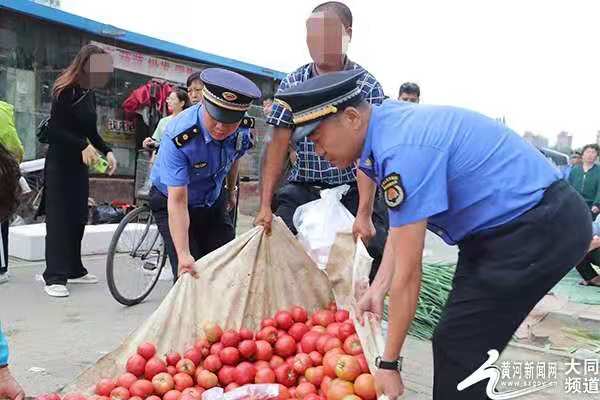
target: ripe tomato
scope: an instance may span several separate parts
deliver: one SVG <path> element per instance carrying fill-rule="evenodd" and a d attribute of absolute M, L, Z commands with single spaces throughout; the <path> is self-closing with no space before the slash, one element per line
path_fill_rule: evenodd
<path fill-rule="evenodd" d="M 210 345 L 209 341 L 206 338 L 198 340 L 194 346 L 194 348 L 201 352 L 203 356 L 204 357 L 208 356 L 209 353 L 210 355 Z"/>
<path fill-rule="evenodd" d="M 258 384 L 275 383 L 276 381 L 276 377 L 274 371 L 270 368 L 260 368 L 256 373 L 255 379 L 255 383 Z"/>
<path fill-rule="evenodd" d="M 168 392 L 174 389 L 175 383 L 173 378 L 170 374 L 162 372 L 156 375 L 152 380 L 153 388 L 154 388 L 154 392 L 160 396 L 162 396 Z"/>
<path fill-rule="evenodd" d="M 343 356 L 343 352 L 340 348 L 336 348 L 326 353 L 323 359 L 323 364 L 324 370 L 324 374 L 332 378 L 336 378 L 337 376 L 335 371 L 336 369 L 338 359 L 342 354 Z"/>
<path fill-rule="evenodd" d="M 164 400 L 180 400 L 181 396 L 181 392 L 177 390 L 171 390 L 164 394 L 163 399 Z"/>
<path fill-rule="evenodd" d="M 234 375 L 233 375 L 235 368 L 230 366 L 224 366 L 219 370 L 218 375 L 218 379 L 222 386 L 226 386 L 234 381 Z"/>
<path fill-rule="evenodd" d="M 262 360 L 258 361 L 257 360 L 254 364 L 256 369 L 258 370 L 264 368 L 271 368 L 269 362 Z"/>
<path fill-rule="evenodd" d="M 291 309 L 291 315 L 295 322 L 306 322 L 308 318 L 308 314 L 305 308 L 304 308 L 300 306 L 293 306 Z"/>
<path fill-rule="evenodd" d="M 137 381 L 137 377 L 133 374 L 128 372 L 120 376 L 117 381 L 117 385 L 124 388 L 129 389 L 134 382 Z"/>
<path fill-rule="evenodd" d="M 174 366 L 167 366 L 167 373 L 168 373 L 173 376 L 178 373 L 177 370 L 178 369 Z"/>
<path fill-rule="evenodd" d="M 193 361 L 184 358 L 177 363 L 176 369 L 178 373 L 185 373 L 191 376 L 194 376 L 196 369 L 196 367 Z"/>
<path fill-rule="evenodd" d="M 289 330 L 289 334 L 293 337 L 296 342 L 300 342 L 304 336 L 308 333 L 310 329 L 303 323 L 297 322 L 292 325 L 292 326 Z"/>
<path fill-rule="evenodd" d="M 358 337 L 358 335 L 354 334 L 346 338 L 346 339 L 343 344 L 343 350 L 348 354 L 353 355 L 357 355 L 362 353 L 363 351 L 362 346 Z"/>
<path fill-rule="evenodd" d="M 335 337 L 328 339 L 323 348 L 325 353 L 333 349 L 334 348 L 342 348 L 343 343 L 342 342 L 339 338 Z"/>
<path fill-rule="evenodd" d="M 257 339 L 262 340 L 264 340 L 268 342 L 272 345 L 274 345 L 278 338 L 278 331 L 275 327 L 271 326 L 268 326 L 260 330 L 257 335 Z"/>
<path fill-rule="evenodd" d="M 277 367 L 275 371 L 277 382 L 287 387 L 291 387 L 295 385 L 298 377 L 296 373 L 290 365 L 286 364 L 283 364 Z"/>
<path fill-rule="evenodd" d="M 146 362 L 145 368 L 144 375 L 146 379 L 151 380 L 156 375 L 163 372 L 167 372 L 167 367 L 165 362 L 156 357 L 153 357 Z"/>
<path fill-rule="evenodd" d="M 316 343 L 316 350 L 323 354 L 327 353 L 326 352 L 325 350 L 325 346 L 329 340 L 333 338 L 334 337 L 328 334 L 327 334 L 320 336 Z"/>
<path fill-rule="evenodd" d="M 296 395 L 298 399 L 304 399 L 307 395 L 312 394 L 316 394 L 317 390 L 315 386 L 311 383 L 307 382 L 305 383 L 301 383 L 297 386 L 296 391 Z"/>
<path fill-rule="evenodd" d="M 305 375 L 308 381 L 317 387 L 320 387 L 324 377 L 325 377 L 324 370 L 323 366 L 319 366 L 317 367 L 311 367 L 306 370 Z"/>
<path fill-rule="evenodd" d="M 301 375 L 303 375 L 307 369 L 307 368 L 312 367 L 312 361 L 308 354 L 304 353 L 299 353 L 301 354 L 296 354 L 294 357 L 293 363 L 293 367 L 296 372 Z"/>
<path fill-rule="evenodd" d="M 312 351 L 316 350 L 316 346 L 317 342 L 322 335 L 320 333 L 312 331 L 308 331 L 302 338 L 300 342 L 303 352 L 308 353 L 312 352 Z"/>
<path fill-rule="evenodd" d="M 184 353 L 183 358 L 191 360 L 194 364 L 196 366 L 200 365 L 202 361 L 202 351 L 195 348 L 191 348 Z"/>
<path fill-rule="evenodd" d="M 176 366 L 177 364 L 182 358 L 180 354 L 176 352 L 171 352 L 167 354 L 166 358 L 167 366 Z"/>
<path fill-rule="evenodd" d="M 338 322 L 334 322 L 327 326 L 326 331 L 329 335 L 336 337 L 340 336 L 339 335 L 339 329 L 341 324 Z"/>
<path fill-rule="evenodd" d="M 245 362 L 239 364 L 235 369 L 233 373 L 235 382 L 241 386 L 248 384 L 253 383 L 257 372 L 254 366 L 249 363 Z"/>
<path fill-rule="evenodd" d="M 335 320 L 340 323 L 345 321 L 349 319 L 349 313 L 347 310 L 339 309 L 335 313 Z"/>
<path fill-rule="evenodd" d="M 193 387 L 185 389 L 182 393 L 181 400 L 201 400 L 202 396 L 202 392 L 204 391 L 204 388 L 198 387 L 200 388 Z"/>
<path fill-rule="evenodd" d="M 250 340 L 254 339 L 254 332 L 246 328 L 242 328 L 239 332 L 240 338 L 242 340 Z"/>
<path fill-rule="evenodd" d="M 132 396 L 138 396 L 144 399 L 149 396 L 154 392 L 154 388 L 153 383 L 147 380 L 143 379 L 137 381 L 132 384 L 129 390 Z"/>
<path fill-rule="evenodd" d="M 276 328 L 277 328 L 277 324 L 275 320 L 276 319 L 269 319 L 271 318 L 262 320 L 260 325 L 261 329 L 262 329 L 269 326 Z"/>
<path fill-rule="evenodd" d="M 277 399 L 278 400 L 286 400 L 290 399 L 290 394 L 288 388 L 283 385 L 279 384 L 279 395 Z"/>
<path fill-rule="evenodd" d="M 333 379 L 332 378 L 328 376 L 324 376 L 320 387 L 322 394 L 322 396 L 326 397 L 326 396 L 329 386 Z"/>
<path fill-rule="evenodd" d="M 147 342 L 140 345 L 137 350 L 137 353 L 143 357 L 147 360 L 151 359 L 156 353 L 156 347 L 151 343 Z"/>
<path fill-rule="evenodd" d="M 280 356 L 286 358 L 284 357 L 289 357 L 295 353 L 297 349 L 296 341 L 292 337 L 288 335 L 284 335 L 276 341 L 275 348 L 275 353 Z"/>
<path fill-rule="evenodd" d="M 117 384 L 114 379 L 101 379 L 98 383 L 95 388 L 95 394 L 102 396 L 109 396 L 112 390 L 116 388 Z"/>
<path fill-rule="evenodd" d="M 220 340 L 223 333 L 221 327 L 216 324 L 211 322 L 206 322 L 203 327 L 206 338 L 210 343 L 215 343 L 219 341 Z"/>
<path fill-rule="evenodd" d="M 319 310 L 314 314 L 312 318 L 314 323 L 321 326 L 326 327 L 335 321 L 335 317 L 333 312 L 329 310 Z"/>
<path fill-rule="evenodd" d="M 341 400 L 345 397 L 349 395 L 353 395 L 354 391 L 353 384 L 349 382 L 339 379 L 335 379 L 328 385 L 327 396 L 327 400 Z"/>
<path fill-rule="evenodd" d="M 278 311 L 275 315 L 275 320 L 279 329 L 286 330 L 290 329 L 294 322 L 294 320 L 291 313 L 287 311 Z"/>
<path fill-rule="evenodd" d="M 221 338 L 221 342 L 224 346 L 225 347 L 236 347 L 239 345 L 240 341 L 240 336 L 237 331 L 231 330 L 229 330 L 224 332 Z"/>
<path fill-rule="evenodd" d="M 217 355 L 220 353 L 220 352 L 224 347 L 222 343 L 218 342 L 219 343 L 214 343 L 210 348 L 210 354 Z"/>
<path fill-rule="evenodd" d="M 272 358 L 273 353 L 271 344 L 266 341 L 262 340 L 257 340 L 256 343 L 257 350 L 256 355 L 257 360 L 268 361 Z"/>
<path fill-rule="evenodd" d="M 182 373 L 178 373 L 173 377 L 175 384 L 175 390 L 182 391 L 185 389 L 194 385 L 194 381 L 193 378 L 186 374 Z M 207 373 L 211 373 L 203 369 L 198 375 L 203 372 L 206 371 Z"/>
<path fill-rule="evenodd" d="M 224 365 L 234 366 L 238 364 L 240 358 L 240 354 L 238 349 L 234 347 L 226 347 L 219 353 L 219 357 Z"/>
<path fill-rule="evenodd" d="M 313 365 L 316 366 L 322 365 L 323 356 L 317 351 L 313 351 L 309 353 L 309 358 L 310 356 Z"/>
<path fill-rule="evenodd" d="M 370 372 L 368 364 L 364 354 L 360 354 L 356 356 L 355 356 L 360 365 L 362 374 L 363 373 L 368 373 Z"/>
<path fill-rule="evenodd" d="M 338 331 L 338 338 L 343 341 L 348 337 L 355 333 L 355 329 L 354 325 L 351 321 L 347 321 L 341 324 L 340 325 Z"/>
<path fill-rule="evenodd" d="M 239 345 L 239 350 L 242 357 L 249 360 L 254 360 L 257 352 L 257 346 L 255 341 L 251 339 L 247 339 L 242 341 Z"/>
<path fill-rule="evenodd" d="M 354 356 L 348 355 L 341 355 L 337 361 L 335 370 L 337 377 L 346 381 L 353 382 L 361 373 L 361 369 L 360 365 L 358 361 Z"/>
<path fill-rule="evenodd" d="M 211 372 L 215 373 L 220 370 L 222 366 L 222 362 L 220 358 L 217 356 L 213 354 L 214 355 L 210 355 L 204 360 L 203 364 L 203 368 Z"/>
<path fill-rule="evenodd" d="M 375 386 L 375 383 L 373 375 L 365 373 L 357 377 L 354 383 L 354 390 L 357 395 L 361 398 L 365 400 L 375 400 L 377 397 Z"/>
<path fill-rule="evenodd" d="M 130 396 L 129 390 L 123 387 L 117 387 L 111 391 L 110 395 L 110 399 L 113 400 L 129 400 Z"/>
<path fill-rule="evenodd" d="M 144 373 L 145 368 L 146 364 L 146 359 L 139 354 L 135 354 L 129 358 L 126 365 L 126 370 L 131 373 L 137 377 L 141 377 Z"/>
<path fill-rule="evenodd" d="M 198 385 L 205 389 L 210 389 L 218 385 L 219 381 L 217 375 L 207 370 L 203 370 L 198 373 L 196 377 Z M 194 384 L 192 381 L 192 385 L 188 386 L 190 387 Z"/>
<path fill-rule="evenodd" d="M 270 367 L 275 370 L 276 368 L 285 363 L 285 360 L 281 357 L 276 355 L 272 357 L 270 361 Z"/>

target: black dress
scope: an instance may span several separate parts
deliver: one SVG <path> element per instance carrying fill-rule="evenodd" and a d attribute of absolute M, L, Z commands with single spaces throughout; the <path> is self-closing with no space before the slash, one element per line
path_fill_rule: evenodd
<path fill-rule="evenodd" d="M 89 180 L 88 167 L 83 163 L 81 152 L 88 146 L 88 140 L 97 149 L 106 155 L 111 150 L 97 132 L 97 118 L 94 92 L 76 86 L 64 89 L 58 98 L 53 101 L 48 133 L 49 150 L 46 157 L 45 174 L 44 210 L 46 215 L 46 269 L 43 276 L 47 285 L 65 285 L 68 279 L 78 278 L 88 274 L 81 261 L 81 243 L 88 215 Z"/>

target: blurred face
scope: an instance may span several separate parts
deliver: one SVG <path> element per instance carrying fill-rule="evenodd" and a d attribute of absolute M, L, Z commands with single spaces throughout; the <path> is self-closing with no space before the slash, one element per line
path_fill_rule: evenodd
<path fill-rule="evenodd" d="M 171 113 L 178 113 L 182 111 L 185 103 L 179 99 L 179 98 L 175 92 L 171 92 L 166 101 L 167 103 L 168 108 Z"/>
<path fill-rule="evenodd" d="M 583 152 L 582 156 L 583 162 L 584 162 L 588 164 L 593 164 L 597 160 L 598 154 L 596 150 L 592 148 L 588 148 Z"/>
<path fill-rule="evenodd" d="M 361 114 L 359 110 L 353 107 L 349 107 L 340 114 L 323 120 L 308 138 L 315 143 L 315 150 L 317 154 L 341 169 L 349 167 L 359 158 L 361 154 L 368 117 Z"/>
<path fill-rule="evenodd" d="M 237 130 L 239 126 L 241 121 L 233 123 L 223 123 L 215 119 L 203 108 L 203 120 L 204 124 L 208 131 L 211 137 L 215 140 L 220 141 L 225 139 L 233 134 Z"/>
<path fill-rule="evenodd" d="M 265 117 L 268 117 L 270 115 L 272 108 L 273 103 L 271 99 L 268 99 L 263 101 L 263 113 Z"/>
<path fill-rule="evenodd" d="M 338 16 L 331 12 L 326 11 L 312 14 L 306 22 L 307 34 L 307 44 L 312 59 L 317 66 L 323 67 L 334 66 L 338 65 L 347 52 L 347 48 L 351 38 L 351 28 L 345 29 L 341 21 Z"/>
<path fill-rule="evenodd" d="M 188 95 L 192 104 L 197 104 L 201 102 L 202 100 L 202 91 L 203 85 L 201 81 L 199 80 L 194 80 L 190 85 L 187 90 L 188 90 Z"/>
<path fill-rule="evenodd" d="M 103 88 L 110 80 L 114 72 L 113 59 L 109 54 L 92 54 L 86 64 L 84 69 L 89 81 L 89 88 Z"/>
<path fill-rule="evenodd" d="M 399 99 L 399 100 L 409 102 L 415 103 L 419 103 L 419 97 L 415 94 L 413 94 L 404 92 L 400 94 Z"/>

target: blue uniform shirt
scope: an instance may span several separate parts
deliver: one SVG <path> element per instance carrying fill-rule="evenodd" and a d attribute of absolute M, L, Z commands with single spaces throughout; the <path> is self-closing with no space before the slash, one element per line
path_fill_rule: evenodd
<path fill-rule="evenodd" d="M 164 195 L 168 195 L 168 187 L 188 186 L 188 202 L 190 207 L 210 207 L 216 202 L 222 189 L 224 178 L 228 174 L 233 163 L 242 156 L 253 146 L 249 128 L 240 127 L 234 134 L 222 141 L 212 139 L 202 121 L 202 106 L 198 104 L 187 109 L 169 122 L 165 129 L 160 148 L 151 173 L 151 179 L 154 186 Z"/>
<path fill-rule="evenodd" d="M 0 325 L 0 366 L 2 366 L 8 364 L 8 344 L 5 336 L 4 335 Z"/>
<path fill-rule="evenodd" d="M 512 130 L 492 119 L 471 111 L 453 107 L 423 105 L 387 100 L 382 105 L 373 107 L 360 164 L 361 169 L 382 185 L 389 209 L 390 227 L 398 227 L 428 218 L 428 229 L 437 234 L 448 244 L 455 244 L 470 234 L 507 223 L 534 207 L 542 198 L 545 189 L 561 178 L 560 172 L 553 168 L 540 152 L 524 141 Z"/>

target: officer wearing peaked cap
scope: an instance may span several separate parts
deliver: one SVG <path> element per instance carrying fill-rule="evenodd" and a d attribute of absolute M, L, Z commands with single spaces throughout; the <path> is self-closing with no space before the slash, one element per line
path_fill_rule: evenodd
<path fill-rule="evenodd" d="M 235 206 L 235 198 L 238 160 L 253 146 L 251 132 L 255 120 L 245 115 L 253 101 L 261 97 L 260 89 L 251 81 L 238 73 L 218 68 L 211 68 L 203 71 L 200 76 L 204 86 L 202 90 L 203 102 L 187 109 L 168 123 L 151 175 L 153 186 L 150 192 L 150 204 L 160 232 L 165 242 L 166 248 L 175 278 L 183 272 L 193 272 L 192 268 L 195 261 L 233 239 L 235 234 L 234 227 L 229 210 Z M 226 175 L 228 191 L 223 189 Z"/>
<path fill-rule="evenodd" d="M 360 159 L 359 167 L 381 186 L 389 210 L 390 230 L 381 267 L 373 284 L 359 302 L 360 311 L 382 314 L 384 294 L 390 292 L 388 337 L 385 350 L 377 360 L 376 384 L 381 391 L 393 399 L 404 391 L 400 375 L 402 347 L 416 309 L 421 277 L 421 261 L 426 229 L 431 230 L 449 244 L 457 244 L 460 250 L 452 291 L 433 337 L 434 371 L 433 399 L 485 399 L 488 376 L 476 373 L 487 361 L 490 365 L 506 346 L 514 332 L 533 307 L 586 254 L 592 235 L 590 214 L 582 199 L 536 149 L 525 142 L 513 131 L 494 120 L 472 111 L 453 107 L 421 105 L 387 99 L 381 106 L 372 106 L 363 101 L 355 86 L 359 75 L 352 71 L 328 74 L 311 79 L 275 97 L 293 113 L 295 141 L 307 136 L 315 143 L 318 153 L 339 167 L 345 167 Z"/>

